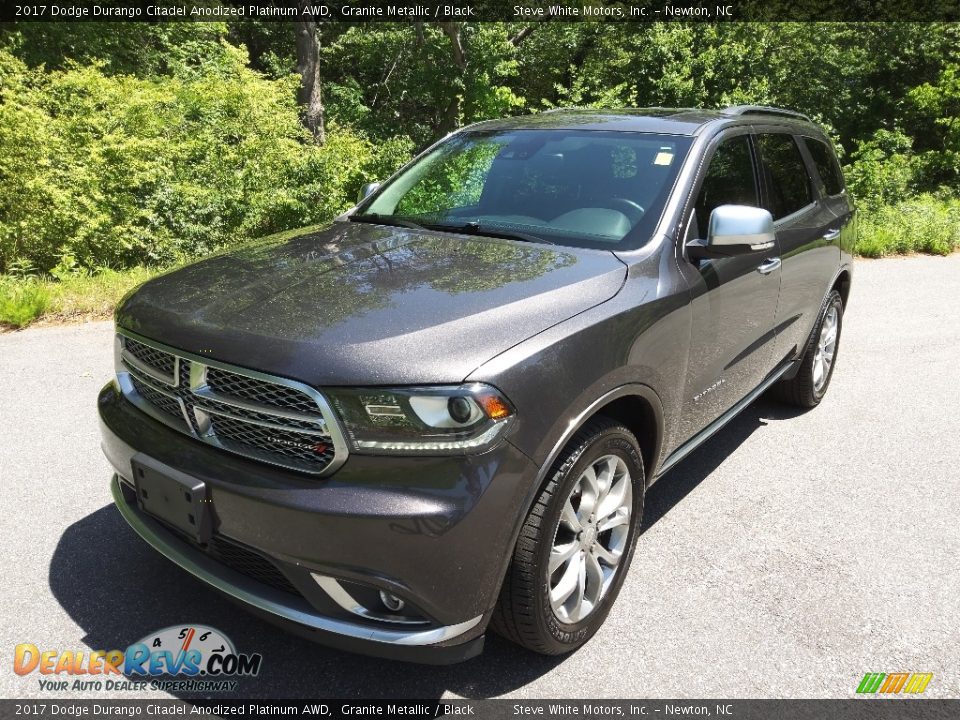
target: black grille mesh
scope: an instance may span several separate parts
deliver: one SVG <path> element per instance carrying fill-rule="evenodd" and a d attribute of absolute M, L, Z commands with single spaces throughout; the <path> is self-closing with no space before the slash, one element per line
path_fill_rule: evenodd
<path fill-rule="evenodd" d="M 214 431 L 218 439 L 225 444 L 232 442 L 254 447 L 268 453 L 298 460 L 313 465 L 325 466 L 333 457 L 333 446 L 328 438 L 296 432 L 264 427 L 213 414 L 211 418 Z"/>
<path fill-rule="evenodd" d="M 182 411 L 177 400 L 162 393 L 154 389 L 131 374 L 131 380 L 134 387 L 138 394 L 147 402 L 185 427 L 186 425 Z"/>
<path fill-rule="evenodd" d="M 172 378 L 174 373 L 175 360 L 173 355 L 128 338 L 124 340 L 124 347 L 127 353 L 146 365 Z"/>
<path fill-rule="evenodd" d="M 300 594 L 283 573 L 268 559 L 256 552 L 221 536 L 213 536 L 206 548 L 208 554 L 215 559 L 234 570 L 250 578 L 279 590 L 294 594 Z"/>
<path fill-rule="evenodd" d="M 322 414 L 315 401 L 308 395 L 296 389 L 249 377 L 218 368 L 210 367 L 207 371 L 207 383 L 212 391 L 291 411 L 317 415 Z"/>

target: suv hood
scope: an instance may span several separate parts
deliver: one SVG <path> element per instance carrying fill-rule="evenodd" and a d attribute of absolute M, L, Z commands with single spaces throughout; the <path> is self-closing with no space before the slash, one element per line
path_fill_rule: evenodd
<path fill-rule="evenodd" d="M 348 222 L 335 222 L 329 226 L 276 235 L 196 262 L 148 281 L 123 302 L 117 312 L 117 324 L 152 339 L 192 353 L 257 370 L 288 376 L 315 385 L 380 385 L 460 382 L 480 365 L 514 345 L 615 295 L 625 279 L 626 268 L 612 253 L 446 233 Z"/>

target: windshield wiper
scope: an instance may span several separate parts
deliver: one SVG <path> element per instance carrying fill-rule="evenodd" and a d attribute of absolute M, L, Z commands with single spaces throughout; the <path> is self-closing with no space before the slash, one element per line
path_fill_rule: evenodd
<path fill-rule="evenodd" d="M 366 214 L 351 215 L 349 219 L 354 222 L 364 222 L 390 226 L 394 226 L 415 229 L 423 229 L 424 226 L 413 221 L 395 216 L 376 213 L 368 213 Z"/>
<path fill-rule="evenodd" d="M 551 244 L 555 243 L 542 237 L 533 234 L 496 227 L 484 227 L 478 222 L 474 221 L 458 225 L 435 223 L 427 224 L 423 227 L 465 234 L 518 240 L 529 242 Z"/>

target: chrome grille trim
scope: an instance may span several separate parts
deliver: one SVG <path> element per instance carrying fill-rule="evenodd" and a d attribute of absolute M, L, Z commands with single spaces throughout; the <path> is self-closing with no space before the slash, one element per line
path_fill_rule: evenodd
<path fill-rule="evenodd" d="M 196 408 L 209 415 L 226 418 L 252 425 L 284 432 L 292 432 L 300 434 L 320 437 L 329 438 L 329 433 L 324 429 L 302 429 L 297 427 L 293 427 L 271 422 L 264 421 L 239 414 L 230 412 L 226 412 L 220 409 L 212 408 L 199 404 L 195 404 Z"/>
<path fill-rule="evenodd" d="M 163 351 L 131 338 L 131 343 L 123 348 L 123 359 L 128 366 L 137 370 L 164 385 L 173 386 L 176 382 L 178 360 L 174 355 L 169 358 L 170 372 L 166 372 L 166 358 L 160 356 Z M 153 359 L 153 363 L 149 362 L 144 358 Z"/>
<path fill-rule="evenodd" d="M 159 420 L 184 432 L 189 432 L 189 426 L 182 401 L 175 394 L 162 390 L 139 374 L 131 370 L 130 374 L 121 381 L 121 387 L 129 398 L 134 392 L 137 397 L 141 398 L 149 414 Z M 179 417 L 155 400 L 151 399 L 148 393 L 155 393 L 170 401 L 177 409 Z M 127 385 L 133 393 L 127 392 Z M 139 386 L 144 386 L 142 390 Z"/>
<path fill-rule="evenodd" d="M 225 411 L 217 406 L 225 406 L 235 408 L 240 411 L 258 415 L 265 415 L 311 426 L 321 426 L 326 429 L 326 419 L 320 416 L 297 412 L 281 410 L 272 406 L 238 399 L 232 396 L 224 395 L 211 390 L 206 384 L 205 377 L 201 375 L 200 379 L 192 381 L 191 388 L 197 399 L 196 404 L 202 406 L 206 403 L 215 411 Z"/>
<path fill-rule="evenodd" d="M 325 397 L 315 389 L 300 382 L 234 366 L 164 345 L 122 328 L 117 328 L 115 355 L 118 382 L 125 397 L 137 407 L 155 419 L 206 444 L 269 464 L 321 476 L 332 474 L 347 460 L 348 448 L 338 421 Z M 249 379 L 245 391 L 249 397 L 239 397 L 217 392 L 207 384 L 207 371 L 212 368 L 237 377 L 238 384 Z M 215 428 L 218 416 L 243 426 L 251 444 L 239 441 L 233 436 L 218 437 Z M 327 442 L 331 450 L 319 453 L 314 461 L 307 451 L 289 444 L 291 437 Z M 255 402 L 255 387 L 270 393 L 271 385 L 283 391 L 270 394 L 270 400 L 290 401 L 297 409 L 285 409 L 279 405 Z M 145 395 L 153 392 L 178 404 L 182 417 L 172 416 L 170 404 L 160 405 Z M 163 354 L 172 359 L 173 376 L 163 372 L 170 364 Z M 282 436 L 279 440 L 270 435 L 271 431 Z M 267 450 L 272 444 L 276 444 L 276 450 Z"/>

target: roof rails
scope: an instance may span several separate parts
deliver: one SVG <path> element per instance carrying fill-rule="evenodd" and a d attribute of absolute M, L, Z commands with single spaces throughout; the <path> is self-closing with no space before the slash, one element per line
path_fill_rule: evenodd
<path fill-rule="evenodd" d="M 747 114 L 752 114 L 782 116 L 797 118 L 810 121 L 809 117 L 799 112 L 767 106 L 753 105 L 736 105 L 734 106 L 729 106 L 721 110 L 721 114 L 728 116 L 741 116 Z"/>

